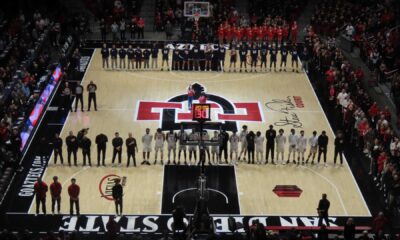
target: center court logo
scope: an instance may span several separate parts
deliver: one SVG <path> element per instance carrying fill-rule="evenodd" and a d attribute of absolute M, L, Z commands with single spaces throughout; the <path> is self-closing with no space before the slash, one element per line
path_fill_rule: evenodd
<path fill-rule="evenodd" d="M 238 131 L 238 122 L 264 122 L 264 120 L 259 102 L 232 102 L 221 96 L 209 93 L 206 91 L 205 87 L 197 83 L 191 84 L 195 92 L 193 103 L 196 103 L 202 91 L 207 93 L 208 102 L 211 106 L 213 112 L 211 117 L 212 121 L 223 122 L 222 128 L 228 131 Z M 137 106 L 137 112 L 135 118 L 136 121 L 160 121 L 162 130 L 180 130 L 180 122 L 192 120 L 192 113 L 187 108 L 188 97 L 186 93 L 171 98 L 166 101 L 138 101 Z"/>
<path fill-rule="evenodd" d="M 112 189 L 115 184 L 115 180 L 118 179 L 122 180 L 121 181 L 121 185 L 124 186 L 126 185 L 127 177 L 125 176 L 120 177 L 120 176 L 114 174 L 110 174 L 105 176 L 100 180 L 99 185 L 99 190 L 101 197 L 107 200 L 112 201 L 114 200 L 112 196 Z"/>

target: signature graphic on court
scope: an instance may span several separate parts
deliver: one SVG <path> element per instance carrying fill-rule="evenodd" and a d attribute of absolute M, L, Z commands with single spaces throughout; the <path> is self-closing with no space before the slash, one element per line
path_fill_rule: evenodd
<path fill-rule="evenodd" d="M 280 121 L 274 122 L 275 127 L 276 126 L 291 126 L 295 128 L 301 128 L 303 125 L 297 113 L 293 112 L 294 111 L 299 108 L 303 108 L 305 106 L 304 105 L 300 96 L 287 96 L 287 98 L 285 99 L 273 99 L 270 101 L 265 103 L 266 108 L 272 111 L 283 114 L 285 115 L 278 120 Z"/>

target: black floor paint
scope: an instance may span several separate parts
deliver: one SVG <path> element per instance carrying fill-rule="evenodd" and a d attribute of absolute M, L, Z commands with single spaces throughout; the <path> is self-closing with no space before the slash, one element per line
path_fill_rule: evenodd
<path fill-rule="evenodd" d="M 200 167 L 194 166 L 165 166 L 164 171 L 164 179 L 162 205 L 162 214 L 170 214 L 176 206 L 183 206 L 187 214 L 193 213 L 198 195 L 198 191 L 196 190 L 186 191 L 177 195 L 174 204 L 172 201 L 175 194 L 185 189 L 192 188 L 197 188 L 198 184 L 197 182 L 200 172 Z M 211 214 L 240 214 L 234 166 L 206 166 L 205 171 L 207 178 L 207 188 L 214 189 L 219 191 L 226 195 L 228 199 L 228 204 L 222 194 L 212 191 L 208 191 L 209 203 L 209 210 Z"/>

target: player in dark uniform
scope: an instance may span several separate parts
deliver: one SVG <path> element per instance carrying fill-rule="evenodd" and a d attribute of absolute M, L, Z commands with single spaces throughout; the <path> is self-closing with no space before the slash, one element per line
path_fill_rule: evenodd
<path fill-rule="evenodd" d="M 70 167 L 71 165 L 71 154 L 73 154 L 74 160 L 74 165 L 77 166 L 77 158 L 78 142 L 77 138 L 73 133 L 71 130 L 69 133 L 69 136 L 66 137 L 67 153 L 68 154 L 67 159 L 68 157 L 68 163 Z"/>
<path fill-rule="evenodd" d="M 180 50 L 176 48 L 173 51 L 172 65 L 172 69 L 175 70 L 175 71 L 180 70 L 180 60 L 181 62 Z"/>
<path fill-rule="evenodd" d="M 121 157 L 122 151 L 123 139 L 120 137 L 118 131 L 117 133 L 116 131 L 115 136 L 112 141 L 113 149 L 113 153 L 112 162 L 113 166 L 115 166 L 114 164 L 116 156 L 118 155 L 118 164 L 121 165 Z"/>
<path fill-rule="evenodd" d="M 277 50 L 275 45 L 274 44 L 270 50 L 270 71 L 272 71 L 272 65 L 274 65 L 274 70 L 276 73 L 276 68 L 277 54 Z"/>
<path fill-rule="evenodd" d="M 251 50 L 251 72 L 257 72 L 256 68 L 257 68 L 258 49 L 258 48 L 256 43 L 253 43 Z"/>
<path fill-rule="evenodd" d="M 126 67 L 126 50 L 125 50 L 123 45 L 122 45 L 119 51 L 119 56 L 120 62 L 119 66 L 121 70 L 122 69 L 122 65 L 123 65 L 123 69 L 127 68 Z"/>
<path fill-rule="evenodd" d="M 281 51 L 280 49 L 281 54 L 280 71 L 282 71 L 282 67 L 283 65 L 283 69 L 286 73 L 286 68 L 287 60 L 288 50 L 286 44 L 286 43 L 285 41 L 281 47 Z"/>
<path fill-rule="evenodd" d="M 142 57 L 142 51 L 138 45 L 137 48 L 135 50 L 135 55 L 136 67 L 137 71 L 139 69 L 141 69 Z"/>
<path fill-rule="evenodd" d="M 145 49 L 143 52 L 144 70 L 145 69 L 149 69 L 150 67 L 150 63 L 149 65 L 151 52 L 150 49 Z"/>
<path fill-rule="evenodd" d="M 189 70 L 189 59 L 190 51 L 189 46 L 190 45 L 186 44 L 184 49 L 182 53 L 183 62 L 182 66 L 182 70 Z"/>
<path fill-rule="evenodd" d="M 241 44 L 239 49 L 240 63 L 240 72 L 242 72 L 242 68 L 244 64 L 245 72 L 247 72 L 247 61 L 246 63 L 247 57 L 247 47 L 243 44 Z"/>
<path fill-rule="evenodd" d="M 101 50 L 102 60 L 102 65 L 104 69 L 106 64 L 107 68 L 109 68 L 109 59 L 108 61 L 110 53 L 108 48 L 107 47 L 106 43 L 104 43 L 102 48 Z"/>
<path fill-rule="evenodd" d="M 82 149 L 83 159 L 83 166 L 86 166 L 86 159 L 88 159 L 89 166 L 91 166 L 91 153 L 90 149 L 91 145 L 91 140 L 85 135 L 83 135 L 81 140 L 80 143 Z"/>
<path fill-rule="evenodd" d="M 231 68 L 233 64 L 234 70 L 232 71 L 236 72 L 236 68 L 237 54 L 236 48 L 233 44 L 232 47 L 230 51 L 230 61 L 229 72 L 231 72 Z"/>
<path fill-rule="evenodd" d="M 152 59 L 151 68 L 153 69 L 158 68 L 158 50 L 159 52 L 157 45 L 155 44 L 153 44 L 153 46 L 151 50 L 151 55 Z"/>
<path fill-rule="evenodd" d="M 132 137 L 132 133 L 129 133 L 125 143 L 126 143 L 127 153 L 127 167 L 129 167 L 130 163 L 130 158 L 132 157 L 134 167 L 136 167 L 135 151 L 137 153 L 138 151 L 136 139 Z"/>
<path fill-rule="evenodd" d="M 291 64 L 292 68 L 293 73 L 294 72 L 296 68 L 296 70 L 297 74 L 299 72 L 298 69 L 298 53 L 296 44 L 294 43 L 290 49 L 291 58 L 292 60 L 291 59 L 292 65 Z M 296 66 L 296 67 L 295 69 L 294 67 L 294 63 Z"/>
<path fill-rule="evenodd" d="M 262 46 L 261 47 L 260 53 L 261 59 L 261 63 L 260 70 L 261 72 L 264 65 L 264 71 L 268 70 L 267 69 L 267 58 L 268 50 L 268 46 L 266 42 L 263 42 Z"/>
<path fill-rule="evenodd" d="M 196 66 L 196 70 L 200 71 L 200 66 L 199 62 L 200 54 L 200 48 L 198 44 L 196 44 L 192 49 L 192 70 L 194 71 Z"/>
<path fill-rule="evenodd" d="M 170 70 L 169 67 L 169 49 L 167 45 L 166 44 L 162 50 L 162 62 L 161 71 L 163 70 L 164 64 L 165 62 L 167 67 L 168 72 Z"/>
<path fill-rule="evenodd" d="M 213 50 L 211 46 L 211 44 L 208 44 L 205 48 L 205 52 L 204 50 L 205 56 L 205 66 L 204 71 L 210 70 L 209 71 L 213 70 L 212 69 L 212 65 L 211 64 L 213 56 Z"/>
<path fill-rule="evenodd" d="M 218 55 L 218 61 L 219 59 L 218 63 L 220 64 L 218 64 L 220 71 L 224 72 L 225 58 L 226 52 L 226 48 L 221 44 L 220 43 Z"/>
<path fill-rule="evenodd" d="M 134 52 L 135 54 L 133 47 L 132 49 L 132 45 L 129 45 L 128 49 L 127 50 L 128 65 L 128 69 L 132 69 L 130 68 L 134 69 Z"/>
<path fill-rule="evenodd" d="M 116 68 L 117 66 L 117 60 L 118 50 L 116 48 L 115 44 L 113 44 L 111 49 L 110 51 L 111 59 L 111 63 L 112 69 Z"/>
<path fill-rule="evenodd" d="M 100 166 L 100 159 L 102 163 L 102 166 L 105 166 L 105 159 L 106 149 L 106 145 L 108 141 L 108 137 L 104 134 L 102 133 L 98 135 L 97 134 L 95 141 L 95 142 L 97 145 L 97 166 Z M 102 154 L 102 158 L 101 156 Z"/>
<path fill-rule="evenodd" d="M 58 155 L 60 158 L 61 164 L 63 164 L 63 159 L 62 150 L 63 140 L 60 138 L 58 133 L 56 133 L 54 139 L 52 143 L 53 147 L 54 155 L 54 163 L 57 164 Z"/>

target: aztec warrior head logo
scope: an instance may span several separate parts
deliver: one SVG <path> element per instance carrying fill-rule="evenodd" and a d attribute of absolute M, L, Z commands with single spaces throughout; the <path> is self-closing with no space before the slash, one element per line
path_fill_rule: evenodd
<path fill-rule="evenodd" d="M 115 184 L 115 180 L 118 179 L 120 179 L 121 185 L 124 186 L 126 185 L 127 177 L 123 176 L 121 177 L 117 175 L 113 174 L 110 174 L 105 176 L 100 180 L 99 185 L 99 191 L 101 195 L 101 197 L 107 200 L 112 201 L 114 200 L 112 196 L 112 189 Z"/>
<path fill-rule="evenodd" d="M 197 103 L 202 93 L 205 93 L 207 98 L 207 103 L 211 104 L 212 113 L 211 117 L 212 121 L 223 122 L 222 128 L 228 131 L 238 131 L 237 122 L 263 122 L 264 120 L 259 102 L 237 102 L 233 103 L 223 97 L 209 93 L 206 90 L 203 86 L 197 83 L 191 85 L 194 92 L 193 99 L 193 103 Z M 176 130 L 180 130 L 180 122 L 192 120 L 192 114 L 188 107 L 189 100 L 188 93 L 184 93 L 184 94 L 173 97 L 166 101 L 139 101 L 137 106 L 136 121 L 161 121 L 161 129 L 166 131 L 171 129 Z"/>

